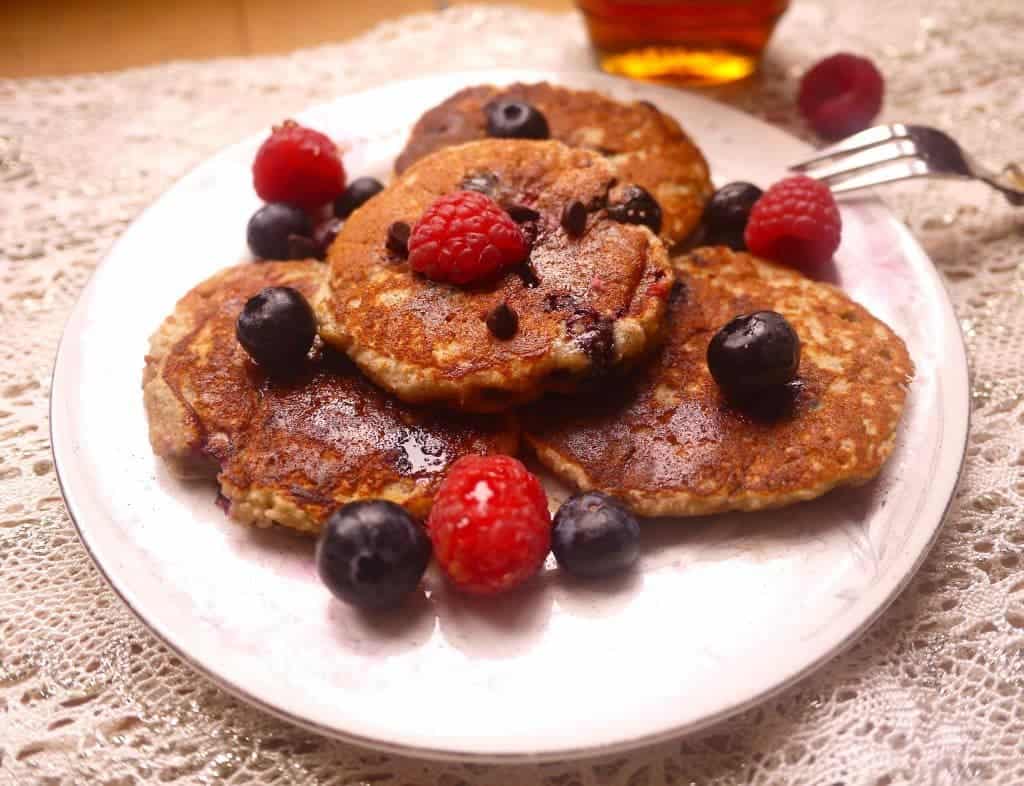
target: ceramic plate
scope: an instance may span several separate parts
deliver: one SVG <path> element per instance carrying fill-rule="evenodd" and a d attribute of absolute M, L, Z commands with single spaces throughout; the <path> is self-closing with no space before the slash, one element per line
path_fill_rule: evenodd
<path fill-rule="evenodd" d="M 214 503 L 214 486 L 177 482 L 151 454 L 139 383 L 148 337 L 186 291 L 214 271 L 247 258 L 244 225 L 258 204 L 249 168 L 264 132 L 213 157 L 179 182 L 131 226 L 97 270 L 72 314 L 59 351 L 52 388 L 52 441 L 67 505 L 96 564 L 135 613 L 196 668 L 244 699 L 304 726 L 358 743 L 414 755 L 485 760 L 563 758 L 615 750 L 691 731 L 753 704 L 803 676 L 847 645 L 875 619 L 908 581 L 935 538 L 957 482 L 968 426 L 967 364 L 954 312 L 930 260 L 882 203 L 870 197 L 842 201 L 843 242 L 835 260 L 839 285 L 904 338 L 917 368 L 895 453 L 876 482 L 777 512 L 645 523 L 641 566 L 627 581 L 589 586 L 569 582 L 551 564 L 527 590 L 497 601 L 476 601 L 452 594 L 434 571 L 425 577 L 426 595 L 397 619 L 367 619 L 332 599 L 314 575 L 313 542 L 282 532 L 256 531 L 231 523 Z M 478 71 L 399 83 L 345 97 L 297 116 L 343 143 L 348 172 L 384 179 L 419 113 L 469 83 L 543 79 L 602 90 L 619 98 L 647 98 L 680 119 L 704 149 L 719 184 L 738 178 L 768 185 L 810 149 L 769 124 L 693 94 L 586 74 Z"/>

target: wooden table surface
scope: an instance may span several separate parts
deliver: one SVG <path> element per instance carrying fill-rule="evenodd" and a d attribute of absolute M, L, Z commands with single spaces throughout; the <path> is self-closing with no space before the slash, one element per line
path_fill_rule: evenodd
<path fill-rule="evenodd" d="M 118 69 L 172 60 L 281 52 L 353 37 L 383 20 L 435 9 L 444 4 L 435 0 L 308 0 L 298 3 L 275 0 L 0 0 L 0 77 L 57 75 Z M 572 0 L 516 0 L 521 5 L 553 11 L 571 10 Z M 449 0 L 448 5 L 463 4 L 468 0 Z M 495 3 L 501 0 L 471 0 L 478 3 Z"/>

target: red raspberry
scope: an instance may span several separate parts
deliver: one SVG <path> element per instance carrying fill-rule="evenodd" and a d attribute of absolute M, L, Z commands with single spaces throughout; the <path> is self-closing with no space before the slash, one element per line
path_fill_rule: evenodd
<path fill-rule="evenodd" d="M 507 456 L 464 456 L 451 467 L 437 494 L 427 525 L 438 563 L 455 585 L 466 592 L 485 595 L 501 592 L 523 583 L 540 569 L 550 548 L 551 522 L 546 495 L 538 479 L 517 460 Z"/>
<path fill-rule="evenodd" d="M 801 81 L 798 98 L 798 105 L 803 115 L 819 135 L 827 139 L 837 139 L 869 127 L 881 109 L 884 90 L 883 76 L 870 60 L 847 53 L 839 53 L 820 61 L 805 74 Z"/>
<path fill-rule="evenodd" d="M 412 269 L 432 279 L 462 285 L 492 277 L 503 270 L 524 261 L 528 252 L 528 245 L 519 227 L 497 203 L 486 195 L 473 191 L 460 191 L 438 198 L 424 213 L 414 227 L 408 242 L 409 260 Z"/>
<path fill-rule="evenodd" d="M 745 243 L 752 254 L 796 267 L 810 269 L 828 262 L 839 246 L 841 234 L 841 218 L 832 194 L 827 186 L 806 176 L 799 175 L 786 178 L 771 186 L 754 205 L 750 213 L 745 232 Z"/>
<path fill-rule="evenodd" d="M 257 152 L 253 165 L 253 179 L 256 192 L 265 202 L 284 202 L 312 211 L 335 199 L 345 190 L 346 174 L 337 147 L 331 139 L 322 133 L 299 125 L 291 120 L 286 120 L 282 125 L 276 126 Z"/>

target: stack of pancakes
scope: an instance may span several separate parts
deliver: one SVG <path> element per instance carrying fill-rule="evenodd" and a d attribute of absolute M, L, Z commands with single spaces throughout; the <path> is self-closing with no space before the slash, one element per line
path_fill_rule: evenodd
<path fill-rule="evenodd" d="M 470 453 L 514 453 L 527 446 L 550 471 L 578 488 L 605 490 L 642 515 L 689 515 L 773 507 L 818 496 L 836 485 L 862 483 L 876 475 L 891 451 L 913 366 L 900 338 L 839 290 L 777 265 L 717 246 L 674 256 L 670 252 L 694 230 L 712 188 L 704 158 L 676 122 L 647 103 L 618 104 L 601 95 L 539 84 L 465 89 L 422 116 L 398 160 L 393 184 L 352 214 L 329 251 L 328 264 L 300 261 L 243 264 L 224 270 L 186 294 L 150 341 L 143 382 L 152 446 L 181 475 L 217 477 L 232 518 L 258 525 L 280 524 L 315 534 L 332 509 L 355 499 L 384 498 L 424 516 L 449 465 Z M 461 288 L 424 279 L 387 245 L 388 228 L 397 221 L 412 226 L 434 199 L 470 185 L 527 217 L 524 230 L 533 242 L 528 263 L 483 286 Z M 797 381 L 761 412 L 734 408 L 706 370 L 705 353 L 712 335 L 735 315 L 763 309 L 780 311 L 795 328 L 804 346 Z M 311 300 L 321 332 L 306 369 L 286 381 L 267 377 L 235 340 L 235 321 L 245 301 L 266 286 L 293 286 Z M 483 106 L 497 97 L 528 101 L 548 118 L 551 140 L 487 140 Z M 655 196 L 664 214 L 659 237 L 644 225 L 616 222 L 607 209 L 634 183 Z M 503 304 L 519 316 L 513 337 L 497 338 L 487 327 L 487 315 Z M 562 210 L 574 199 L 587 207 L 586 231 L 576 237 L 561 227 Z"/>

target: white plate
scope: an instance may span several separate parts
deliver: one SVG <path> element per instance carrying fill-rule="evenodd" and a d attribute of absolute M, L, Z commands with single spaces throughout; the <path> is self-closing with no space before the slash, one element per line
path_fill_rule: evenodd
<path fill-rule="evenodd" d="M 917 369 L 894 455 L 877 482 L 779 512 L 648 523 L 640 569 L 628 581 L 592 587 L 569 583 L 552 566 L 526 591 L 498 601 L 472 601 L 452 594 L 434 572 L 425 579 L 430 594 L 400 620 L 365 619 L 330 598 L 315 577 L 311 542 L 283 533 L 256 532 L 229 522 L 214 504 L 213 486 L 177 483 L 150 453 L 139 379 L 148 337 L 187 289 L 218 269 L 246 258 L 243 227 L 257 205 L 249 168 L 262 134 L 223 151 L 181 180 L 131 226 L 99 267 L 72 314 L 58 354 L 52 390 L 52 441 L 65 499 L 86 547 L 117 592 L 154 631 L 198 669 L 244 699 L 312 729 L 371 746 L 422 756 L 488 760 L 559 758 L 610 751 L 686 732 L 733 713 L 788 685 L 852 642 L 906 584 L 935 538 L 956 484 L 966 439 L 968 415 L 966 358 L 954 313 L 931 262 L 887 209 L 873 198 L 843 201 L 844 240 L 837 256 L 838 283 L 905 339 Z M 753 118 L 693 94 L 586 74 L 480 72 L 437 76 L 344 97 L 298 117 L 346 144 L 347 171 L 384 177 L 420 112 L 466 84 L 544 79 L 603 90 L 615 97 L 648 98 L 680 119 L 705 150 L 718 183 L 740 178 L 768 185 L 809 151 L 803 143 Z"/>

